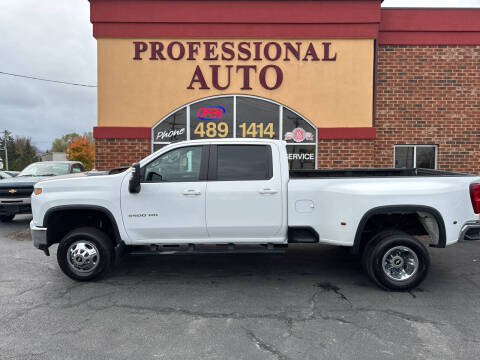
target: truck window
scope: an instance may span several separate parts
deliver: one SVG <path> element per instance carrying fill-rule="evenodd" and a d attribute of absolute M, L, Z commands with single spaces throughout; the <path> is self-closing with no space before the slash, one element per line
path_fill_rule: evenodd
<path fill-rule="evenodd" d="M 271 160 L 271 154 L 270 147 L 263 145 L 217 145 L 217 170 L 216 181 L 249 180 L 265 180 L 272 177 Z"/>
<path fill-rule="evenodd" d="M 175 149 L 161 155 L 156 159 L 145 166 L 145 182 L 190 182 L 199 180 L 202 154 L 202 146 L 189 146 Z"/>
<path fill-rule="evenodd" d="M 77 164 L 74 164 L 72 167 L 72 173 L 77 173 L 82 172 L 84 171 L 81 165 Z"/>

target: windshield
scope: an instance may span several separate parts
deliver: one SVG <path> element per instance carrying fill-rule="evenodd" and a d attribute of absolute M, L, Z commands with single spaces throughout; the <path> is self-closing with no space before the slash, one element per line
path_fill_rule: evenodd
<path fill-rule="evenodd" d="M 50 163 L 44 162 L 46 163 L 35 163 L 28 166 L 18 175 L 19 177 L 26 176 L 54 176 L 68 174 L 69 172 L 69 164 L 63 163 Z"/>

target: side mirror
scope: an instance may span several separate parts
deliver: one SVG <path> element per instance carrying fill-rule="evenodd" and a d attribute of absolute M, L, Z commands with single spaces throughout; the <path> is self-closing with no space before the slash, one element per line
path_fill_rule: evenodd
<path fill-rule="evenodd" d="M 140 165 L 139 163 L 135 163 L 131 165 L 133 169 L 129 183 L 129 192 L 132 193 L 139 193 L 141 188 L 141 182 Z"/>

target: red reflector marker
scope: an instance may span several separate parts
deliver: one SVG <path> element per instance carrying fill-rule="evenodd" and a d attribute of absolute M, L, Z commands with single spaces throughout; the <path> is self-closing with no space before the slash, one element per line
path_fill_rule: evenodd
<path fill-rule="evenodd" d="M 473 208 L 475 213 L 478 214 L 480 213 L 480 184 L 471 184 L 470 187 L 470 195 Z"/>

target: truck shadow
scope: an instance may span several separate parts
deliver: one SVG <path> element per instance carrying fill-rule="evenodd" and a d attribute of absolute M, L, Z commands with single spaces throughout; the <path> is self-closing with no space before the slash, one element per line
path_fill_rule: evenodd
<path fill-rule="evenodd" d="M 376 293 L 393 294 L 383 291 L 368 279 L 361 266 L 359 257 L 352 255 L 349 248 L 315 244 L 311 245 L 299 245 L 291 245 L 283 254 L 215 254 L 123 256 L 102 281 L 118 284 L 130 284 L 147 283 L 152 289 L 156 287 L 186 285 L 221 286 L 224 290 L 231 286 L 242 285 L 246 291 L 251 291 L 261 285 L 267 288 L 284 287 L 318 287 L 325 290 L 362 288 Z M 476 283 L 464 276 L 478 277 L 479 272 L 471 258 L 479 255 L 475 242 L 467 242 L 443 249 L 430 249 L 432 264 L 429 274 L 426 279 L 415 292 L 427 291 L 444 294 L 460 291 L 462 287 L 478 289 Z M 413 292 L 408 293 L 415 299 Z"/>
<path fill-rule="evenodd" d="M 191 281 L 206 279 L 216 280 L 221 279 L 249 278 L 253 281 L 264 280 L 268 279 L 278 281 L 292 281 L 292 278 L 305 277 L 310 277 L 331 282 L 347 280 L 361 286 L 368 286 L 369 282 L 362 272 L 359 259 L 351 254 L 348 248 L 337 247 L 324 245 L 295 245 L 290 247 L 282 254 L 213 254 L 149 255 L 125 256 L 121 258 L 106 278 L 113 280 L 125 280 L 129 278 L 147 278 L 151 281 L 158 279 L 162 280 L 187 279 Z"/>

